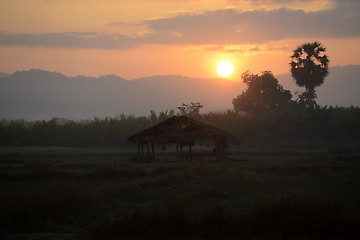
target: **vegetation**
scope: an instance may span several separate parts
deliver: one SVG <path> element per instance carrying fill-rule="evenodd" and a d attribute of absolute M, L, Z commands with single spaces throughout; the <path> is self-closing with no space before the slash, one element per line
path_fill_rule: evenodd
<path fill-rule="evenodd" d="M 57 235 L 56 240 L 62 234 L 68 239 L 187 239 L 351 239 L 357 239 L 360 234 L 360 194 L 357 187 L 360 183 L 359 151 L 334 149 L 330 151 L 308 150 L 286 150 L 238 149 L 231 155 L 231 161 L 219 162 L 202 161 L 186 162 L 176 162 L 160 157 L 156 162 L 140 164 L 132 162 L 132 156 L 118 150 L 112 155 L 102 150 L 97 150 L 89 154 L 89 150 L 83 149 L 55 148 L 50 152 L 48 148 L 7 148 L 0 151 L 0 189 L 0 235 L 2 239 L 50 239 L 38 234 L 43 233 L 52 233 Z"/>
<path fill-rule="evenodd" d="M 305 43 L 296 49 L 294 51 L 293 55 L 291 56 L 292 60 L 290 64 L 291 66 L 291 73 L 296 82 L 297 85 L 301 87 L 305 86 L 306 90 L 303 94 L 299 96 L 299 100 L 303 103 L 310 106 L 314 105 L 316 96 L 315 87 L 322 85 L 324 83 L 324 79 L 328 74 L 328 67 L 329 61 L 328 57 L 325 53 L 326 49 L 318 42 L 314 42 L 312 43 Z"/>
<path fill-rule="evenodd" d="M 194 103 L 193 101 L 190 105 L 188 104 L 183 103 L 182 106 L 178 107 L 179 111 L 180 111 L 180 115 L 185 115 L 191 117 L 197 117 L 200 113 L 200 109 L 203 108 L 203 105 L 198 102 Z"/>
<path fill-rule="evenodd" d="M 56 118 L 49 121 L 45 121 L 27 122 L 23 120 L 9 121 L 4 120 L 0 122 L 0 146 L 62 146 L 85 147 L 114 147 L 126 144 L 127 137 L 139 131 L 149 127 L 174 115 L 174 111 L 163 111 L 158 114 L 152 111 L 148 117 L 136 117 L 131 115 L 127 116 L 123 114 L 113 118 L 97 119 L 82 121 L 68 121 L 64 123 L 58 122 Z"/>
<path fill-rule="evenodd" d="M 266 143 L 291 144 L 295 145 L 300 144 L 334 144 L 358 142 L 360 134 L 360 108 L 356 107 L 343 108 L 339 107 L 315 107 L 311 109 L 294 105 L 286 108 L 277 108 L 267 112 L 244 113 L 230 110 L 223 113 L 207 113 L 195 115 L 198 119 L 227 131 L 236 136 L 238 140 L 244 143 L 255 143 L 259 144 Z M 57 120 L 31 122 L 21 121 L 0 121 L 0 146 L 57 146 L 80 147 L 115 147 L 126 146 L 128 137 L 138 132 L 172 116 L 175 111 L 166 111 L 158 114 L 152 112 L 148 117 L 140 117 L 120 115 L 114 118 L 98 119 L 89 120 L 85 122 L 70 121 L 66 123 L 58 123 Z"/>
<path fill-rule="evenodd" d="M 248 88 L 240 95 L 233 99 L 233 103 L 235 111 L 252 112 L 267 112 L 274 109 L 284 107 L 289 105 L 291 101 L 292 95 L 289 90 L 284 90 L 282 86 L 278 82 L 278 81 L 270 71 L 264 71 L 261 76 L 257 75 L 251 74 L 247 71 L 242 74 L 243 82 L 247 84 Z"/>

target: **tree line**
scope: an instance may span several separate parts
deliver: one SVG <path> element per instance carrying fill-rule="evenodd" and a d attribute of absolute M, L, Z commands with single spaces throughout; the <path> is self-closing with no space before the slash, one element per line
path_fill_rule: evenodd
<path fill-rule="evenodd" d="M 102 119 L 97 118 L 84 121 L 68 121 L 64 123 L 59 122 L 56 118 L 48 121 L 40 121 L 30 122 L 22 120 L 16 120 L 10 121 L 2 120 L 0 123 L 0 146 L 59 146 L 82 147 L 114 147 L 126 144 L 126 139 L 131 135 L 166 119 L 174 115 L 174 111 L 163 111 L 157 114 L 152 110 L 149 116 L 137 116 L 121 114 L 115 117 Z"/>
<path fill-rule="evenodd" d="M 360 134 L 360 107 L 323 107 L 317 106 L 313 108 L 293 107 L 281 108 L 266 112 L 255 112 L 248 114 L 232 110 L 220 113 L 216 112 L 197 114 L 196 118 L 231 133 L 236 136 L 237 143 L 310 143 L 335 143 L 358 142 Z M 83 122 L 77 121 L 69 121 L 65 123 L 59 123 L 55 120 L 30 122 L 21 120 L 0 122 L 0 146 L 57 146 L 80 147 L 117 147 L 126 145 L 128 137 L 138 132 L 164 120 L 174 115 L 175 111 L 165 111 L 158 113 L 152 112 L 147 116 L 120 115 L 114 118 L 94 119 Z"/>

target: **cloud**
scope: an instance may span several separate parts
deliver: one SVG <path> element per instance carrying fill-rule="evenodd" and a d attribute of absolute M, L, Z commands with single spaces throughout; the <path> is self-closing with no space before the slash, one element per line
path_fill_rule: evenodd
<path fill-rule="evenodd" d="M 44 46 L 49 47 L 80 48 L 121 49 L 131 48 L 145 44 L 202 45 L 234 45 L 262 43 L 284 39 L 299 38 L 343 38 L 360 36 L 360 4 L 350 4 L 356 1 L 346 0 L 342 5 L 338 0 L 337 8 L 313 12 L 306 12 L 302 10 L 294 10 L 283 8 L 269 11 L 261 10 L 239 12 L 234 9 L 225 9 L 197 14 L 183 14 L 173 17 L 146 20 L 132 25 L 137 26 L 146 26 L 147 31 L 134 37 L 126 34 L 104 34 L 88 32 L 82 32 L 38 34 L 9 34 L 0 31 L 0 45 Z M 131 24 L 120 22 L 112 22 L 112 26 L 131 26 Z"/>
<path fill-rule="evenodd" d="M 109 26 L 111 26 L 115 28 L 117 32 L 121 33 L 121 35 L 128 36 L 133 38 L 144 37 L 144 36 L 152 33 L 151 29 L 148 28 L 147 24 L 145 24 L 142 22 L 134 22 L 118 21 L 114 21 L 109 24 Z"/>
<path fill-rule="evenodd" d="M 344 4 L 346 5 L 351 4 L 355 4 L 359 5 L 360 3 L 358 0 L 335 0 L 336 4 L 339 5 L 344 5 Z"/>
<path fill-rule="evenodd" d="M 220 10 L 197 15 L 184 15 L 166 19 L 152 20 L 148 21 L 149 26 L 159 38 L 166 39 L 166 33 L 173 31 L 180 33 L 182 38 L 168 38 L 169 43 L 176 44 L 236 44 L 257 43 L 288 38 L 329 38 L 352 37 L 360 35 L 360 8 L 344 8 L 314 12 L 307 12 L 300 10 L 293 10 L 283 8 L 271 11 L 253 11 L 239 12 L 233 9 Z"/>
<path fill-rule="evenodd" d="M 33 47 L 37 46 L 48 47 L 76 48 L 88 48 L 111 49 L 122 49 L 131 48 L 135 43 L 131 38 L 124 35 L 114 34 L 103 34 L 88 32 L 71 32 L 59 33 L 37 34 L 7 34 L 3 32 L 0 35 L 0 45 L 6 46 L 13 45 L 17 45 L 29 47 Z"/>
<path fill-rule="evenodd" d="M 315 2 L 319 0 L 223 0 L 222 1 L 223 2 L 231 3 L 229 4 L 236 3 L 247 3 L 264 4 L 275 3 L 279 2 L 280 3 L 299 2 Z M 201 2 L 205 2 L 208 0 L 148 0 L 146 1 L 153 2 L 192 2 L 197 3 Z M 355 0 L 346 0 L 349 1 L 357 1 Z M 221 0 L 217 0 L 217 1 L 221 2 L 221 1 Z M 327 0 L 324 0 L 324 1 L 328 1 Z M 328 0 L 329 1 L 331 1 L 332 0 Z M 340 1 L 342 0 L 337 0 Z"/>

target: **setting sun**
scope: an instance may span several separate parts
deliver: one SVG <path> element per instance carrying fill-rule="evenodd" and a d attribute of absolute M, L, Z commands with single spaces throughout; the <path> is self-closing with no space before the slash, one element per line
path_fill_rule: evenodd
<path fill-rule="evenodd" d="M 233 66 L 230 62 L 224 61 L 222 62 L 220 62 L 217 66 L 217 71 L 219 75 L 223 77 L 227 77 L 231 75 L 233 72 Z"/>

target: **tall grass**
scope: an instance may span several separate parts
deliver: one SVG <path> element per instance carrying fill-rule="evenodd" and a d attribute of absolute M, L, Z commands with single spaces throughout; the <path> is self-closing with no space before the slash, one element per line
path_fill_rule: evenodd
<path fill-rule="evenodd" d="M 158 114 L 151 110 L 151 114 L 147 117 L 128 115 L 121 114 L 113 118 L 98 119 L 98 118 L 86 121 L 70 121 L 64 124 L 58 124 L 55 118 L 49 121 L 45 121 L 27 122 L 23 120 L 11 121 L 0 121 L 0 146 L 60 146 L 83 147 L 91 147 L 95 146 L 100 147 L 118 146 L 126 144 L 126 138 L 137 132 L 149 127 L 174 115 L 174 111 L 163 111 Z"/>
<path fill-rule="evenodd" d="M 245 114 L 232 111 L 221 113 L 210 113 L 200 114 L 195 117 L 203 121 L 214 125 L 235 135 L 239 141 L 273 143 L 273 142 L 294 143 L 344 142 L 358 142 L 360 133 L 360 107 L 343 108 L 339 107 L 317 107 L 313 109 L 295 107 L 274 110 L 270 112 Z M 58 124 L 56 120 L 31 122 L 21 121 L 0 121 L 0 146 L 61 146 L 84 147 L 114 147 L 126 144 L 126 138 L 174 115 L 174 111 L 165 111 L 158 114 L 152 111 L 150 115 L 137 117 L 131 115 L 127 116 L 123 114 L 113 118 L 95 119 L 83 122 L 73 121 L 63 124 Z"/>

